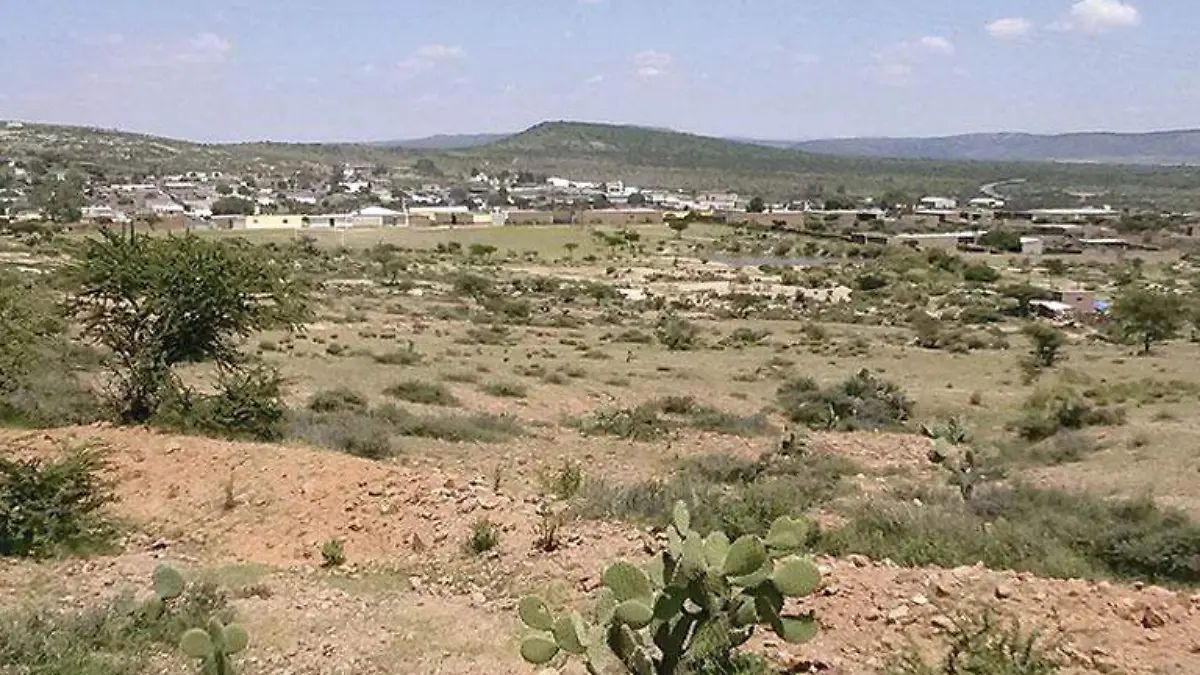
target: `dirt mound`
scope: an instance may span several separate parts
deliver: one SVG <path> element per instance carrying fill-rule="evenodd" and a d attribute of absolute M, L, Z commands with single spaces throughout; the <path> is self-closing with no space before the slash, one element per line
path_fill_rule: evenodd
<path fill-rule="evenodd" d="M 107 596 L 121 587 L 141 588 L 159 556 L 204 569 L 260 569 L 274 592 L 269 598 L 242 597 L 238 608 L 264 641 L 246 672 L 274 672 L 285 663 L 296 672 L 533 672 L 517 662 L 511 638 L 519 632 L 512 614 L 515 596 L 536 589 L 563 603 L 574 603 L 598 586 L 601 567 L 610 560 L 644 558 L 654 539 L 648 533 L 616 524 L 572 523 L 564 530 L 565 548 L 549 554 L 533 550 L 532 541 L 541 518 L 539 497 L 516 486 L 499 490 L 467 464 L 459 472 L 418 461 L 397 465 L 366 461 L 333 452 L 178 437 L 144 431 L 88 427 L 47 433 L 0 432 L 0 442 L 9 447 L 51 453 L 64 438 L 89 439 L 110 448 L 120 500 L 116 511 L 143 531 L 118 558 L 58 563 L 51 567 L 10 564 L 0 566 L 1 595 L 15 596 L 52 578 L 72 602 Z M 1200 673 L 1200 595 L 1154 587 L 1074 580 L 1056 581 L 974 567 L 954 569 L 906 569 L 853 556 L 847 560 L 824 559 L 826 587 L 808 603 L 818 614 L 824 630 L 813 644 L 790 647 L 767 635 L 758 639 L 768 655 L 799 670 L 857 675 L 876 673 L 887 655 L 909 647 L 932 651 L 955 614 L 991 608 L 1043 632 L 1072 673 L 1103 672 L 1164 675 Z M 876 467 L 913 463 L 926 452 L 924 440 L 873 434 L 834 437 L 817 434 L 815 449 L 840 453 Z M 462 551 L 474 520 L 490 519 L 502 532 L 497 550 L 475 557 Z M 332 576 L 318 569 L 320 543 L 333 538 L 345 539 L 349 569 Z M 480 630 L 459 632 L 465 616 Z M 886 443 L 893 451 L 888 465 L 882 449 Z"/>

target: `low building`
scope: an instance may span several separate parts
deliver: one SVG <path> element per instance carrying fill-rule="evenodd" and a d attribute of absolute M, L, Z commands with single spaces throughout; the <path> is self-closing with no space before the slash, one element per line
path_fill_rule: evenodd
<path fill-rule="evenodd" d="M 306 216 L 295 214 L 260 214 L 247 216 L 242 224 L 245 229 L 256 230 L 297 229 L 305 226 L 303 220 Z"/>
<path fill-rule="evenodd" d="M 1044 239 L 1037 237 L 1031 237 L 1021 236 L 1020 241 L 1021 252 L 1023 255 L 1038 256 L 1044 255 Z"/>
<path fill-rule="evenodd" d="M 495 224 L 500 225 L 524 226 L 539 225 L 552 225 L 555 221 L 554 213 L 550 211 L 538 210 L 513 210 L 503 211 L 498 212 L 494 218 Z"/>
<path fill-rule="evenodd" d="M 959 207 L 957 200 L 952 198 L 932 196 L 928 196 L 920 199 L 918 203 L 918 208 L 938 211 L 947 210 L 955 210 Z"/>
<path fill-rule="evenodd" d="M 896 235 L 890 238 L 889 244 L 908 246 L 924 250 L 931 249 L 955 249 L 964 244 L 972 244 L 984 233 L 977 231 L 963 231 L 959 232 L 937 233 L 913 233 Z"/>
<path fill-rule="evenodd" d="M 578 213 L 574 219 L 577 224 L 587 225 L 620 226 L 648 224 L 661 224 L 663 220 L 663 213 L 655 209 L 642 208 L 644 209 L 606 209 L 583 211 Z"/>
<path fill-rule="evenodd" d="M 392 227 L 408 225 L 408 217 L 404 213 L 378 206 L 370 206 L 350 214 L 354 227 Z"/>

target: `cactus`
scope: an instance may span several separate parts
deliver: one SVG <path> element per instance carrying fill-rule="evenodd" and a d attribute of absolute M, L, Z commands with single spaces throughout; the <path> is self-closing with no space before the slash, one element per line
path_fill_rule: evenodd
<path fill-rule="evenodd" d="M 152 577 L 152 586 L 155 597 L 149 600 L 142 608 L 143 613 L 149 618 L 155 619 L 161 616 L 166 610 L 170 601 L 175 599 L 182 595 L 185 589 L 184 579 L 178 570 L 166 564 L 160 564 L 154 571 Z"/>
<path fill-rule="evenodd" d="M 975 449 L 968 447 L 956 453 L 949 443 L 940 438 L 935 440 L 933 448 L 929 451 L 929 458 L 931 462 L 942 467 L 948 474 L 948 481 L 950 485 L 957 488 L 964 501 L 971 501 L 977 486 L 982 483 L 990 477 L 987 472 L 983 470 L 982 459 Z"/>
<path fill-rule="evenodd" d="M 704 536 L 690 529 L 690 515 L 683 502 L 675 506 L 667 533 L 668 547 L 643 568 L 628 562 L 617 562 L 606 569 L 592 624 L 576 613 L 556 618 L 538 596 L 526 596 L 518 604 L 518 614 L 529 632 L 519 647 L 523 659 L 539 666 L 551 662 L 561 653 L 581 657 L 589 673 L 604 673 L 606 663 L 614 658 L 632 675 L 668 675 L 691 670 L 702 663 L 727 668 L 736 648 L 747 642 L 757 628 L 764 625 L 785 641 L 796 643 L 814 638 L 819 627 L 814 615 L 791 615 L 784 612 L 785 598 L 810 596 L 820 585 L 821 575 L 811 559 L 799 554 L 808 539 L 807 523 L 786 517 L 776 520 L 765 539 L 747 535 L 731 543 L 720 530 Z"/>
<path fill-rule="evenodd" d="M 180 640 L 180 649 L 189 657 L 201 660 L 201 674 L 206 675 L 230 675 L 234 672 L 232 667 L 231 656 L 245 649 L 248 643 L 248 635 L 245 629 L 236 623 L 225 625 L 215 617 L 210 620 L 207 629 L 193 628 L 184 633 Z"/>

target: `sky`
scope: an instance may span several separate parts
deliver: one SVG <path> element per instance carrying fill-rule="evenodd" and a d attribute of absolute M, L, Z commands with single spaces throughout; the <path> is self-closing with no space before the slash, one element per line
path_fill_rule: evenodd
<path fill-rule="evenodd" d="M 544 120 L 574 120 L 657 126 L 711 135 L 791 140 L 849 136 L 923 136 L 995 131 L 1060 132 L 1086 130 L 1137 131 L 1200 127 L 1200 3 L 1195 0 L 338 0 L 203 0 L 0 0 L 0 118 L 117 128 L 201 141 L 346 141 L 408 139 L 439 133 L 515 132 Z"/>

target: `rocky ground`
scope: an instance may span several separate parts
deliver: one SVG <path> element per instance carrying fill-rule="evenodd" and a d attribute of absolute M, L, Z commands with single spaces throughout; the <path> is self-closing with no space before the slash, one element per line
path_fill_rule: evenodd
<path fill-rule="evenodd" d="M 161 560 L 175 563 L 194 577 L 213 578 L 229 589 L 254 641 L 244 661 L 246 673 L 533 673 L 516 656 L 515 599 L 535 589 L 557 603 L 577 602 L 597 587 L 604 563 L 621 558 L 641 559 L 655 543 L 653 534 L 620 524 L 572 522 L 563 531 L 564 547 L 552 553 L 537 552 L 532 544 L 545 504 L 518 480 L 497 489 L 487 472 L 466 462 L 383 464 L 328 452 L 177 437 L 142 431 L 90 427 L 52 432 L 0 432 L 0 443 L 29 452 L 54 452 L 64 438 L 109 447 L 118 495 L 115 514 L 133 526 L 122 555 L 37 564 L 11 561 L 0 564 L 0 598 L 6 605 L 36 601 L 84 608 L 121 592 L 145 593 L 150 572 Z M 876 672 L 888 655 L 910 647 L 931 652 L 956 615 L 991 610 L 1042 631 L 1072 673 L 1188 674 L 1200 672 L 1200 595 L 1156 587 L 1075 580 L 1050 580 L 980 568 L 914 569 L 854 557 L 818 560 L 826 572 L 824 589 L 810 601 L 824 628 L 816 642 L 795 648 L 763 636 L 758 646 L 790 671 L 865 675 Z M 922 450 L 914 440 L 890 454 L 878 450 L 887 437 L 863 434 L 826 444 L 861 461 L 918 463 Z M 463 545 L 477 518 L 493 521 L 501 531 L 499 548 L 478 558 L 463 551 Z M 335 537 L 344 540 L 348 564 L 335 572 L 320 569 L 320 544 Z"/>

